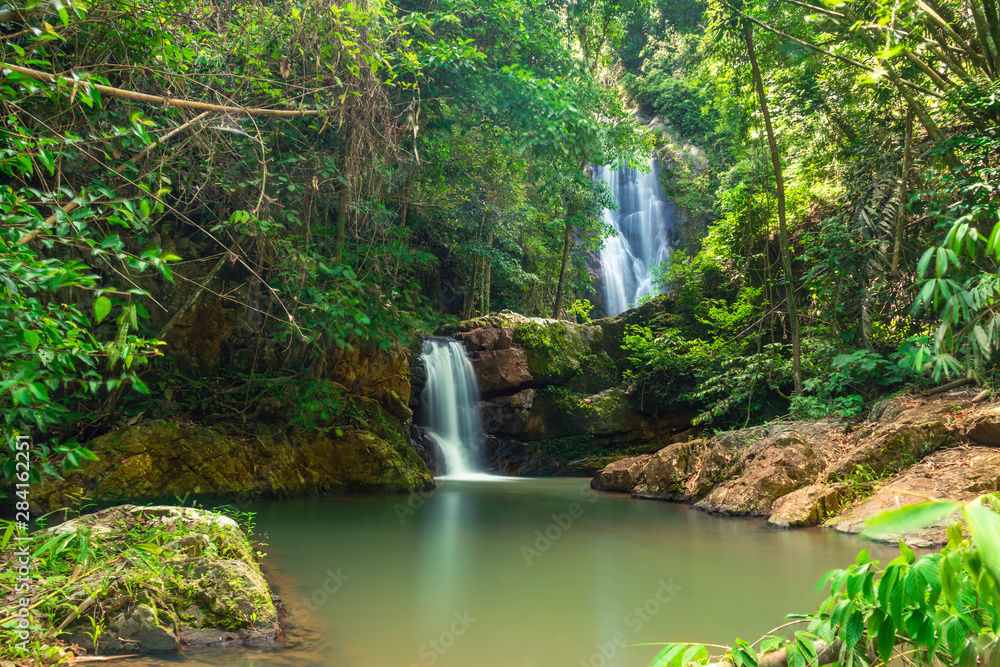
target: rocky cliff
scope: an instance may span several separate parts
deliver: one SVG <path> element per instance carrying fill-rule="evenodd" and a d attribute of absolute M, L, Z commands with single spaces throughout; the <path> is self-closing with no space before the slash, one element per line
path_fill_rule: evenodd
<path fill-rule="evenodd" d="M 763 516 L 776 528 L 825 525 L 840 532 L 859 533 L 865 529 L 865 519 L 882 511 L 932 498 L 968 501 L 981 494 L 1000 490 L 1000 403 L 974 403 L 975 391 L 960 391 L 929 398 L 910 395 L 887 400 L 873 407 L 869 420 L 855 427 L 831 420 L 776 423 L 672 444 L 652 454 L 616 460 L 597 473 L 591 484 L 595 489 L 630 493 L 634 498 L 691 502 L 696 510 L 727 515 Z M 867 534 L 870 538 L 882 541 L 904 539 L 913 546 L 928 547 L 946 543 L 946 520 L 908 536 Z"/>
<path fill-rule="evenodd" d="M 688 425 L 689 415 L 659 415 L 642 407 L 641 398 L 631 395 L 621 381 L 625 364 L 621 343 L 628 317 L 638 317 L 634 311 L 622 317 L 581 324 L 566 321 L 527 317 L 507 311 L 442 328 L 438 333 L 463 342 L 478 379 L 483 400 L 481 404 L 489 464 L 494 471 L 510 475 L 590 474 L 624 452 L 657 450 Z M 421 410 L 419 389 L 415 384 L 411 406 L 418 414 Z"/>
<path fill-rule="evenodd" d="M 425 490 L 435 485 L 429 469 L 411 443 L 410 372 L 406 351 L 388 350 L 359 345 L 337 349 L 312 363 L 312 375 L 302 382 L 289 381 L 251 404 L 253 409 L 240 419 L 222 418 L 195 423 L 180 413 L 169 419 L 136 419 L 134 424 L 100 436 L 86 444 L 98 456 L 78 470 L 64 471 L 61 477 L 49 476 L 31 493 L 34 511 L 48 511 L 85 504 L 184 498 L 284 497 L 339 492 L 395 492 Z"/>

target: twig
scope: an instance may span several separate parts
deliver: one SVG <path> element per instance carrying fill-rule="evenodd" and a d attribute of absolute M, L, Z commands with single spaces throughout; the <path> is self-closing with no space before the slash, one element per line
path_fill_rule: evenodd
<path fill-rule="evenodd" d="M 155 338 L 162 340 L 167 333 L 171 330 L 178 320 L 190 310 L 196 303 L 207 286 L 220 270 L 228 258 L 228 253 L 222 256 L 208 274 L 203 278 L 201 283 L 196 283 L 198 286 L 181 308 L 177 310 L 174 314 L 161 329 Z"/>
<path fill-rule="evenodd" d="M 206 111 L 183 124 L 175 128 L 137 153 L 131 160 L 134 164 L 148 157 L 150 151 L 157 145 L 161 145 L 206 116 L 210 113 Z M 45 219 L 42 224 L 42 228 L 36 230 L 28 234 L 18 241 L 19 246 L 25 244 L 36 238 L 44 232 L 44 228 L 51 227 L 56 221 L 58 212 Z M 68 214 L 80 206 L 79 204 L 74 200 L 69 202 L 60 209 L 63 214 Z"/>

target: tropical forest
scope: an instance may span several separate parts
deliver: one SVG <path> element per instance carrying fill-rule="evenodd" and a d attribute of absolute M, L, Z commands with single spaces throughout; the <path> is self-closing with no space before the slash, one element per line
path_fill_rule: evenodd
<path fill-rule="evenodd" d="M 134 667 L 998 667 L 1000 653 L 1000 0 L 0 0 L 0 667 L 113 663 Z"/>

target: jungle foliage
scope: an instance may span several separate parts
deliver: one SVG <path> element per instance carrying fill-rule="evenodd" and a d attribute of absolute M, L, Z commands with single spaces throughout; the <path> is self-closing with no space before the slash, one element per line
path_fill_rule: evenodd
<path fill-rule="evenodd" d="M 968 376 L 991 387 L 1000 333 L 997 307 L 1000 205 L 997 174 L 1000 151 L 997 51 L 998 7 L 989 0 L 897 2 L 887 0 L 823 3 L 778 0 L 755 3 L 709 0 L 695 22 L 687 5 L 662 4 L 632 32 L 643 35 L 642 55 L 621 77 L 646 112 L 666 124 L 659 130 L 668 160 L 662 176 L 667 191 L 683 190 L 687 212 L 715 220 L 700 246 L 676 252 L 660 279 L 670 298 L 654 322 L 633 331 L 627 341 L 635 367 L 632 378 L 669 405 L 697 408 L 703 423 L 734 424 L 781 416 L 858 415 L 866 401 L 909 382 L 930 385 Z M 796 320 L 802 327 L 803 386 L 796 392 L 792 365 Z M 774 163 L 760 104 L 767 99 L 778 155 Z M 763 93 L 756 92 L 747 50 L 751 42 L 760 65 Z M 683 157 L 689 143 L 701 148 L 710 159 L 699 167 Z M 779 238 L 780 209 L 787 211 L 789 239 Z M 782 268 L 786 245 L 793 259 L 790 268 Z M 785 192 L 779 187 L 774 165 L 781 166 Z"/>
<path fill-rule="evenodd" d="M 193 403 L 226 405 L 234 386 L 259 386 L 272 393 L 320 374 L 328 351 L 358 344 L 394 349 L 446 317 L 509 308 L 532 314 L 565 314 L 574 293 L 593 291 L 582 258 L 568 251 L 579 244 L 597 247 L 606 231 L 592 213 L 608 199 L 583 172 L 586 165 L 639 160 L 650 142 L 625 109 L 624 98 L 596 72 L 622 40 L 611 5 L 596 14 L 518 0 L 422 2 L 171 1 L 31 2 L 1 9 L 0 166 L 5 182 L 0 191 L 0 413 L 9 445 L 17 433 L 45 433 L 45 454 L 72 466 L 91 454 L 75 440 L 147 412 L 169 417 L 181 392 Z M 191 365 L 162 354 L 191 325 L 228 332 L 225 341 Z M 190 321 L 202 303 L 216 304 L 214 321 Z M 578 37 L 587 43 L 587 58 L 579 52 Z"/>

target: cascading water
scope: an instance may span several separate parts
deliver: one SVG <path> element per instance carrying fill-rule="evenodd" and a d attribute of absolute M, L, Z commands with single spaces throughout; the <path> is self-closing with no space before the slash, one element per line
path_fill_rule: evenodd
<path fill-rule="evenodd" d="M 663 196 L 658 177 L 659 166 L 655 159 L 651 159 L 649 171 L 643 172 L 625 167 L 615 170 L 600 166 L 595 169 L 595 177 L 607 183 L 618 207 L 617 211 L 603 210 L 604 220 L 614 228 L 615 236 L 607 240 L 600 253 L 601 273 L 603 284 L 605 316 L 613 316 L 619 314 L 638 302 L 644 296 L 658 294 L 653 282 L 652 269 L 668 259 L 671 251 L 669 233 L 674 221 L 675 205 Z"/>
<path fill-rule="evenodd" d="M 429 338 L 423 343 L 422 355 L 427 371 L 427 382 L 422 396 L 429 415 L 429 432 L 440 448 L 448 477 L 476 475 L 481 469 L 479 452 L 481 448 L 482 432 L 477 403 L 479 398 L 478 385 L 472 366 L 461 343 L 451 339 Z"/>

